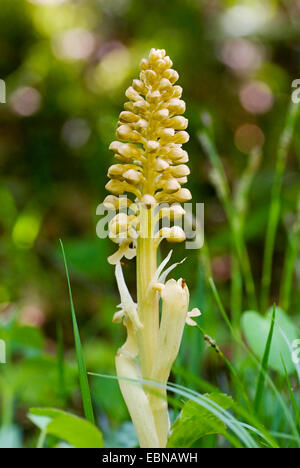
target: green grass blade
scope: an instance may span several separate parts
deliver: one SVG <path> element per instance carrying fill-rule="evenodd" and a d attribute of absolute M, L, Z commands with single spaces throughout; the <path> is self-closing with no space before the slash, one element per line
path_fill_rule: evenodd
<path fill-rule="evenodd" d="M 62 241 L 60 239 L 60 243 L 62 251 L 64 262 L 69 292 L 73 326 L 75 345 L 76 352 L 80 386 L 83 406 L 85 416 L 87 420 L 94 424 L 94 416 L 93 411 L 90 391 L 85 364 L 78 326 L 75 311 L 72 294 L 66 257 Z"/>
<path fill-rule="evenodd" d="M 209 283 L 213 293 L 215 300 L 222 315 L 224 320 L 226 323 L 232 334 L 232 335 L 236 337 L 236 332 L 233 327 L 227 315 L 216 287 L 214 282 L 213 278 L 209 278 Z"/>
<path fill-rule="evenodd" d="M 222 421 L 223 421 L 230 431 L 238 437 L 245 447 L 250 448 L 260 448 L 248 431 L 250 430 L 257 433 L 257 429 L 249 427 L 245 428 L 242 423 L 216 403 L 211 400 L 204 395 L 202 395 L 195 391 L 189 389 L 180 385 L 174 384 L 169 382 L 165 385 L 158 382 L 139 379 L 132 379 L 102 374 L 90 373 L 90 375 L 97 377 L 120 380 L 121 379 L 130 382 L 134 382 L 153 387 L 164 388 L 171 392 L 193 401 L 209 411 Z M 230 435 L 228 434 L 230 442 L 231 440 Z M 263 434 L 259 435 L 264 438 Z"/>
<path fill-rule="evenodd" d="M 233 203 L 228 181 L 222 162 L 210 133 L 206 130 L 203 130 L 198 133 L 198 138 L 205 152 L 209 158 L 212 165 L 217 176 L 215 186 L 220 199 L 224 206 L 232 234 L 233 242 L 233 246 L 242 272 L 245 280 L 245 285 L 250 307 L 256 310 L 257 306 L 256 294 L 254 281 L 247 249 L 243 237 L 242 226 L 239 221 L 239 215 Z"/>
<path fill-rule="evenodd" d="M 273 311 L 270 328 L 263 357 L 262 361 L 262 365 L 258 380 L 255 398 L 254 405 L 255 412 L 258 413 L 262 399 L 264 390 L 265 379 L 266 371 L 267 373 L 270 352 L 272 341 L 275 323 L 276 307 L 274 303 Z"/>
<path fill-rule="evenodd" d="M 251 410 L 251 404 L 248 397 L 246 390 L 243 383 L 238 374 L 238 373 L 234 367 L 231 363 L 226 357 L 221 350 L 217 344 L 216 341 L 206 334 L 204 330 L 198 325 L 197 326 L 198 330 L 200 331 L 203 336 L 204 339 L 210 347 L 214 349 L 218 356 L 222 359 L 232 376 L 237 385 L 238 388 L 249 410 L 250 408 Z"/>
<path fill-rule="evenodd" d="M 288 241 L 285 256 L 282 278 L 282 283 L 280 293 L 280 303 L 284 311 L 288 312 L 290 305 L 291 300 L 292 290 L 293 277 L 297 259 L 300 248 L 300 194 L 298 200 L 298 207 L 296 215 L 296 219 L 294 224 L 291 228 L 287 241 Z"/>
<path fill-rule="evenodd" d="M 274 180 L 272 188 L 270 209 L 268 219 L 264 253 L 262 279 L 261 290 L 261 311 L 264 312 L 267 307 L 271 281 L 273 259 L 273 255 L 275 244 L 275 239 L 280 216 L 280 208 L 281 204 L 280 197 L 283 180 L 287 159 L 288 152 L 299 112 L 299 108 L 296 104 L 291 103 L 287 113 L 285 124 L 279 142 L 277 157 Z"/>

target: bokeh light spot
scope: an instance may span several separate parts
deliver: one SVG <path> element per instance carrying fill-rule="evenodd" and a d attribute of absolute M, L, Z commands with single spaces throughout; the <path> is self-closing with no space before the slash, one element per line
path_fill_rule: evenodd
<path fill-rule="evenodd" d="M 263 146 L 265 138 L 263 132 L 260 127 L 254 124 L 250 124 L 246 123 L 237 128 L 234 138 L 235 144 L 239 151 L 243 153 L 248 154 L 253 150 L 257 148 L 261 148 Z"/>
<path fill-rule="evenodd" d="M 235 38 L 226 41 L 223 45 L 221 52 L 221 60 L 229 67 L 233 70 L 239 72 L 246 72 L 256 68 L 261 64 L 263 58 L 261 49 L 257 46 L 248 40 L 240 38 Z"/>
<path fill-rule="evenodd" d="M 273 16 L 273 11 L 270 5 L 266 5 L 267 2 L 262 3 L 257 1 L 252 0 L 252 4 L 242 5 L 236 5 L 228 9 L 224 14 L 221 22 L 224 32 L 230 36 L 236 36 L 234 37 L 245 36 L 255 33 L 264 27 Z"/>
<path fill-rule="evenodd" d="M 10 101 L 10 105 L 13 111 L 17 114 L 24 116 L 30 116 L 36 113 L 40 109 L 41 101 L 41 96 L 39 92 L 35 89 L 31 87 L 23 87 L 16 90 L 11 96 Z"/>
<path fill-rule="evenodd" d="M 14 242 L 19 248 L 26 249 L 30 249 L 33 245 L 39 232 L 40 226 L 40 218 L 38 215 L 31 213 L 27 213 L 19 216 L 14 226 L 12 233 L 12 237 Z"/>
<path fill-rule="evenodd" d="M 268 112 L 271 108 L 273 104 L 273 95 L 271 90 L 268 85 L 262 82 L 258 81 L 254 81 L 245 84 L 242 87 L 239 94 L 241 105 L 249 112 L 255 114 L 262 114 Z"/>
<path fill-rule="evenodd" d="M 56 56 L 60 58 L 67 59 L 80 60 L 88 58 L 92 53 L 94 49 L 95 44 L 95 40 L 93 35 L 90 31 L 80 28 L 76 28 L 64 32 L 55 37 L 52 43 L 53 50 Z"/>
<path fill-rule="evenodd" d="M 54 6 L 70 1 L 68 0 L 27 0 L 31 3 L 35 4 L 44 5 Z"/>
<path fill-rule="evenodd" d="M 128 49 L 124 46 L 119 47 L 112 50 L 107 53 L 96 68 L 94 72 L 93 81 L 96 87 L 101 91 L 110 91 L 120 87 L 127 76 L 129 71 L 130 63 L 130 55 Z"/>
<path fill-rule="evenodd" d="M 83 146 L 88 140 L 90 136 L 91 131 L 89 125 L 85 120 L 81 119 L 74 119 L 76 118 L 66 121 L 62 129 L 62 137 L 66 144 L 72 148 L 79 148 Z"/>

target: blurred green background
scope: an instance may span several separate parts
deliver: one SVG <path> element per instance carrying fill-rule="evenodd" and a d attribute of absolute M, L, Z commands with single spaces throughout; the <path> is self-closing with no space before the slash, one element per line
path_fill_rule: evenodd
<path fill-rule="evenodd" d="M 189 122 L 190 142 L 185 146 L 190 156 L 191 174 L 188 185 L 193 195 L 193 202 L 205 202 L 205 237 L 209 247 L 214 278 L 226 305 L 229 301 L 231 268 L 230 253 L 230 232 L 224 211 L 211 184 L 210 166 L 196 135 L 202 127 L 212 122 L 217 145 L 233 190 L 247 162 L 249 153 L 255 145 L 263 148 L 263 160 L 250 193 L 250 205 L 245 232 L 255 279 L 260 280 L 264 238 L 279 135 L 291 97 L 293 79 L 300 78 L 300 0 L 227 1 L 207 0 L 0 0 L 0 77 L 7 85 L 7 104 L 0 104 L 0 320 L 3 337 L 7 338 L 11 363 L 0 368 L 2 421 L 15 421 L 15 438 L 31 445 L 35 433 L 26 415 L 29 406 L 54 406 L 67 408 L 81 414 L 80 397 L 77 380 L 69 302 L 59 240 L 63 240 L 69 264 L 74 298 L 88 370 L 114 374 L 114 353 L 124 338 L 124 329 L 110 323 L 118 301 L 113 269 L 106 259 L 116 248 L 110 241 L 96 238 L 96 207 L 105 197 L 106 172 L 113 159 L 107 147 L 114 138 L 117 119 L 125 100 L 124 93 L 133 78 L 137 77 L 139 60 L 148 54 L 150 47 L 165 48 L 180 76 L 179 84 L 183 87 Z M 297 125 L 285 175 L 282 196 L 282 212 L 277 240 L 272 282 L 272 301 L 278 298 L 287 234 L 296 211 L 299 192 L 300 137 Z M 202 310 L 202 324 L 230 354 L 229 338 L 208 293 L 201 263 L 201 252 L 177 246 L 175 256 L 178 260 L 188 255 L 188 261 L 178 267 L 177 276 L 184 276 L 191 288 L 193 300 Z M 115 382 L 96 379 L 91 381 L 94 401 L 102 430 L 110 434 L 129 418 Z M 221 365 L 212 354 L 206 351 L 199 331 L 187 329 L 180 360 L 186 368 L 217 386 L 223 379 Z M 299 311 L 300 261 L 297 262 L 290 313 L 295 316 Z M 63 377 L 57 368 L 58 338 L 62 333 L 67 366 Z M 134 262 L 127 264 L 124 271 L 134 294 Z"/>

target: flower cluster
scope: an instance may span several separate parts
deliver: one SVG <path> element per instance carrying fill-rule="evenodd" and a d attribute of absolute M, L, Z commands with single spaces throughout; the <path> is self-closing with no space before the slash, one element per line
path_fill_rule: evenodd
<path fill-rule="evenodd" d="M 105 188 L 112 193 L 104 201 L 105 207 L 121 211 L 110 222 L 109 229 L 111 239 L 120 245 L 119 251 L 109 259 L 111 263 L 117 263 L 124 255 L 131 259 L 135 254 L 136 239 L 140 235 L 155 236 L 159 239 L 166 238 L 170 241 L 180 242 L 185 239 L 184 231 L 178 226 L 162 228 L 155 235 L 155 222 L 163 217 L 167 217 L 173 221 L 185 214 L 180 204 L 191 199 L 190 191 L 182 186 L 186 183 L 189 172 L 187 152 L 181 146 L 188 141 L 189 135 L 185 130 L 188 124 L 187 119 L 181 115 L 185 110 L 185 102 L 181 100 L 182 88 L 175 84 L 178 79 L 178 73 L 172 69 L 172 61 L 163 50 L 151 49 L 148 59 L 143 59 L 141 63 L 140 79 L 135 79 L 126 92 L 128 100 L 124 106 L 124 110 L 120 115 L 117 131 L 117 137 L 120 141 L 111 142 L 110 148 L 119 162 L 109 168 L 108 175 L 110 179 Z M 145 234 L 140 232 L 140 217 L 142 208 L 156 210 L 156 214 L 152 216 L 152 225 Z M 118 197 L 126 193 L 133 194 L 134 200 Z M 158 209 L 162 203 L 164 208 Z"/>

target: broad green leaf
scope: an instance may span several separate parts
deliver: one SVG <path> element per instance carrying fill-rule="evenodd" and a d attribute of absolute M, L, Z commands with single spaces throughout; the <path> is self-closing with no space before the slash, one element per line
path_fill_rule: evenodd
<path fill-rule="evenodd" d="M 100 243 L 98 238 L 93 239 L 84 239 L 80 240 L 74 239 L 70 239 L 64 242 L 65 249 L 68 254 L 68 261 L 71 271 L 77 274 L 86 276 L 95 280 L 99 281 L 99 278 L 105 279 L 106 281 L 113 280 L 113 272 L 108 262 L 99 261 L 99 258 L 103 258 L 103 248 L 109 253 L 110 249 L 109 240 L 102 238 Z"/>
<path fill-rule="evenodd" d="M 21 448 L 22 444 L 21 437 L 21 431 L 19 427 L 15 425 L 4 425 L 0 430 L 0 449 L 3 448 Z"/>
<path fill-rule="evenodd" d="M 42 332 L 39 328 L 28 326 L 20 325 L 15 321 L 13 321 L 8 324 L 0 324 L 0 339 L 4 339 L 5 341 L 9 342 L 10 352 L 12 353 L 16 352 L 20 353 L 26 357 L 32 357 L 40 355 L 43 349 L 44 345 L 44 340 Z"/>
<path fill-rule="evenodd" d="M 56 357 L 43 355 L 35 357 L 24 359 L 14 363 L 14 366 L 7 366 L 5 377 L 13 392 L 17 394 L 20 402 L 26 406 L 31 406 L 34 402 L 38 407 L 49 406 L 60 407 L 62 403 L 61 395 L 59 393 L 59 386 L 57 363 Z M 78 387 L 77 372 L 75 366 L 65 363 L 65 378 L 66 392 L 69 393 Z M 0 377 L 0 392 L 1 390 L 1 375 Z"/>
<path fill-rule="evenodd" d="M 29 417 L 33 423 L 35 423 L 40 429 L 45 430 L 47 434 L 50 434 L 70 444 L 76 448 L 99 448 L 103 447 L 103 440 L 101 432 L 92 424 L 88 421 L 72 414 L 52 408 L 32 408 L 30 410 Z"/>
<path fill-rule="evenodd" d="M 193 401 L 188 401 L 183 408 L 179 418 L 176 420 L 171 429 L 171 434 L 169 438 L 167 447 L 172 448 L 190 447 L 199 439 L 207 435 L 225 432 L 226 428 L 225 424 L 213 414 Z M 215 394 L 207 394 L 206 397 L 220 406 L 225 410 L 233 406 L 233 399 L 225 394 L 217 393 Z"/>
<path fill-rule="evenodd" d="M 22 352 L 28 356 L 33 356 L 37 355 L 39 351 L 43 349 L 44 343 L 44 339 L 41 330 L 35 327 L 25 326 L 17 326 L 12 329 L 10 340 L 13 350 Z"/>
<path fill-rule="evenodd" d="M 114 431 L 110 431 L 105 438 L 105 448 L 134 448 L 139 446 L 138 440 L 135 429 L 132 422 L 127 421 L 121 425 L 118 429 Z"/>
<path fill-rule="evenodd" d="M 290 349 L 283 336 L 281 330 L 283 331 L 291 346 L 293 341 L 299 337 L 299 333 L 293 323 L 283 310 L 278 307 L 276 309 L 276 320 L 273 335 L 269 358 L 269 368 L 277 371 L 284 376 L 285 372 L 282 360 L 284 361 L 288 374 L 295 372 L 295 364 L 293 363 Z M 268 312 L 266 317 L 263 317 L 256 312 L 252 311 L 248 311 L 243 314 L 241 325 L 247 341 L 250 347 L 260 360 L 262 360 L 264 353 L 271 322 L 272 314 L 272 308 Z"/>

